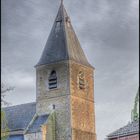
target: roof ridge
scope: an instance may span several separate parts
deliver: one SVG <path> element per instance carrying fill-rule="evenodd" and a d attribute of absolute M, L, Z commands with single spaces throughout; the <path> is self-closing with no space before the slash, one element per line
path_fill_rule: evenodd
<path fill-rule="evenodd" d="M 65 42 L 66 48 L 67 52 L 66 50 L 68 61 L 70 59 L 69 56 L 68 44 L 67 40 L 66 27 L 66 23 L 64 21 L 64 32 Z M 63 5 L 63 14 L 64 14 L 64 10 L 66 13 L 67 14 L 66 10 L 65 9 Z M 63 15 L 63 16 L 64 16 L 64 15 Z"/>
<path fill-rule="evenodd" d="M 32 132 L 40 131 L 40 127 L 44 124 L 45 124 L 49 116 L 50 115 L 46 113 L 46 114 L 39 115 L 37 112 L 33 117 L 28 125 L 24 134 Z"/>
<path fill-rule="evenodd" d="M 36 104 L 36 102 L 28 102 L 30 103 L 26 103 L 15 105 L 4 107 L 1 108 L 3 109 L 13 108 L 16 107 L 26 105 L 32 104 Z"/>
<path fill-rule="evenodd" d="M 26 133 L 35 120 L 38 116 L 38 114 L 36 112 L 33 117 L 26 128 L 24 132 L 25 135 Z"/>
<path fill-rule="evenodd" d="M 113 137 L 114 136 L 120 135 L 121 136 L 125 134 L 125 135 L 130 135 L 133 131 L 135 133 L 137 132 L 137 130 L 136 131 L 134 129 L 132 129 L 133 128 L 137 127 L 137 125 L 133 125 L 139 123 L 139 121 L 131 122 L 131 123 L 129 123 L 126 125 L 125 126 L 121 127 L 115 131 L 109 134 L 108 137 Z M 126 133 L 126 132 L 123 132 L 124 129 L 126 131 L 128 130 L 128 132 Z M 131 128 L 131 132 L 129 130 L 130 130 L 130 128 Z M 139 127 L 139 124 L 138 127 Z M 139 129 L 138 132 L 139 132 Z M 131 127 L 133 127 L 131 128 Z M 125 133 L 123 134 L 123 133 Z"/>

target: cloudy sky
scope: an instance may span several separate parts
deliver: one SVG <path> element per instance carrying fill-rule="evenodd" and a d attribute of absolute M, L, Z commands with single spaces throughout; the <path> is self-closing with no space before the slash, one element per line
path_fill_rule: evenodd
<path fill-rule="evenodd" d="M 96 68 L 95 75 L 95 95 L 96 117 L 96 127 L 98 140 L 103 140 L 107 134 L 130 122 L 130 115 L 134 100 L 138 87 L 138 45 L 138 0 L 64 0 L 65 7 L 70 17 L 76 33 L 81 43 L 81 45 L 90 63 Z M 1 23 L 2 35 L 2 81 L 10 86 L 14 86 L 16 88 L 6 98 L 12 105 L 25 103 L 35 101 L 35 70 L 34 65 L 38 62 L 50 31 L 59 7 L 60 1 L 58 0 L 1 0 L 2 7 L 2 19 Z"/>

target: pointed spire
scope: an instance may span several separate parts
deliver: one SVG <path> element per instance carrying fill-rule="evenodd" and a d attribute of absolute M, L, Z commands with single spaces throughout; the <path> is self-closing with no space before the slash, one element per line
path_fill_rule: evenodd
<path fill-rule="evenodd" d="M 70 19 L 65 9 L 63 4 L 63 0 L 61 0 L 60 8 L 59 9 L 53 26 L 51 32 L 49 36 L 45 47 L 41 57 L 37 65 L 36 66 L 49 64 L 61 61 L 68 60 L 72 60 L 84 65 L 92 67 L 88 62 L 84 53 L 81 47 L 78 39 L 75 33 L 71 24 Z"/>
<path fill-rule="evenodd" d="M 55 21 L 63 20 L 64 18 L 64 10 L 63 1 L 61 0 L 61 2 L 58 12 L 57 16 Z"/>

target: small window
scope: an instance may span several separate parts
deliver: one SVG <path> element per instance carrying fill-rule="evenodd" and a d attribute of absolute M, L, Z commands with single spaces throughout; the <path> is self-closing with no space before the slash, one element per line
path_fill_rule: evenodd
<path fill-rule="evenodd" d="M 70 26 L 70 18 L 69 17 L 65 17 L 67 18 L 65 19 L 68 26 L 69 28 Z"/>
<path fill-rule="evenodd" d="M 70 19 L 67 15 L 66 19 L 67 20 L 65 21 L 70 23 Z"/>
<path fill-rule="evenodd" d="M 56 21 L 56 26 L 55 29 L 57 33 L 60 29 L 61 25 L 61 21 Z"/>
<path fill-rule="evenodd" d="M 78 76 L 78 80 L 79 84 L 78 82 L 79 86 L 79 89 L 85 89 L 85 79 L 84 72 L 80 71 Z"/>
<path fill-rule="evenodd" d="M 57 78 L 56 71 L 52 71 L 50 75 L 48 80 L 49 82 L 49 89 L 52 89 L 57 88 Z"/>

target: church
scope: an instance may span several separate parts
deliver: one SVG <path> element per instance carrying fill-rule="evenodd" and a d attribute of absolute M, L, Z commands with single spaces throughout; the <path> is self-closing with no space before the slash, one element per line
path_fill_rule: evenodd
<path fill-rule="evenodd" d="M 8 140 L 96 140 L 95 118 L 94 95 L 94 67 L 90 65 L 81 47 L 77 37 L 72 26 L 70 18 L 67 13 L 65 9 L 62 0 L 56 17 L 51 31 L 44 49 L 41 58 L 35 66 L 36 72 L 36 102 L 18 105 L 4 108 L 5 113 L 9 130 L 9 135 Z"/>

